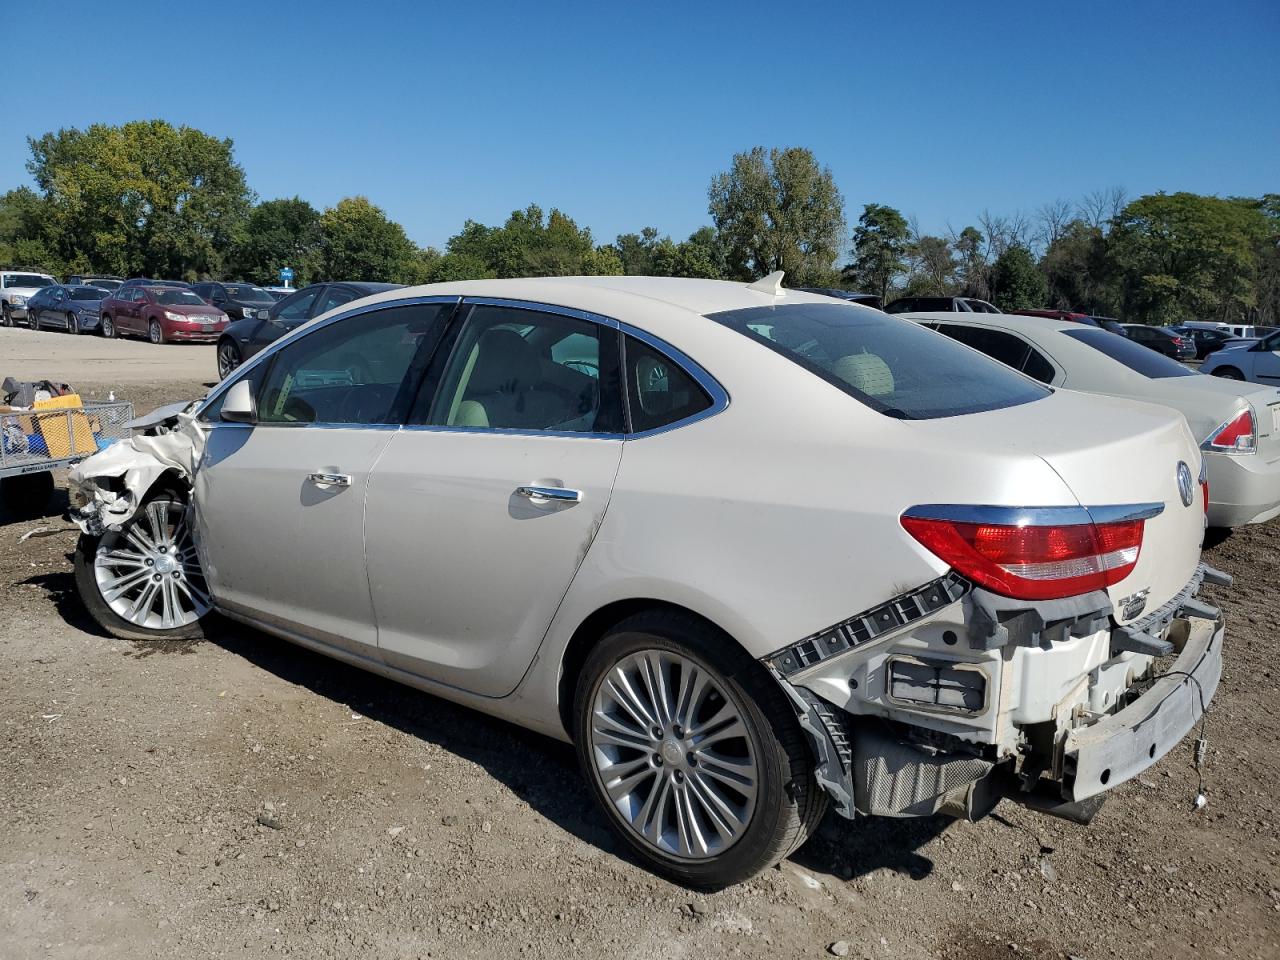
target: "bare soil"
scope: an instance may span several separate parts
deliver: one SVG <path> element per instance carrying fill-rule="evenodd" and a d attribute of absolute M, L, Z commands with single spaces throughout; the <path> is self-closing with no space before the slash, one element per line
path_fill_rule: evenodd
<path fill-rule="evenodd" d="M 1192 811 L 1198 780 L 1185 744 L 1143 777 L 1120 787 L 1087 829 L 1004 804 L 983 822 L 829 820 L 793 860 L 747 884 L 713 895 L 697 895 L 656 878 L 631 860 L 590 804 L 569 748 L 240 627 L 222 623 L 205 642 L 134 644 L 107 638 L 90 622 L 75 596 L 70 561 L 76 532 L 60 519 L 62 493 L 49 518 L 0 524 L 0 951 L 5 958 L 310 957 L 820 957 L 841 940 L 852 958 L 1274 958 L 1280 956 L 1280 695 L 1276 677 L 1278 524 L 1249 528 L 1209 546 L 1205 558 L 1238 578 L 1233 589 L 1215 593 L 1229 615 L 1225 673 L 1209 718 L 1204 810 Z M 85 393 L 114 389 L 138 410 L 203 393 L 203 374 L 177 381 L 80 384 Z"/>

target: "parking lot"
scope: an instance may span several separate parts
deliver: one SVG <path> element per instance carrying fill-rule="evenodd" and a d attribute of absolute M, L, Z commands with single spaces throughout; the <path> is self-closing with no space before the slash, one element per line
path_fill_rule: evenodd
<path fill-rule="evenodd" d="M 1119 788 L 1091 827 L 1081 827 L 1004 804 L 985 821 L 844 821 L 830 814 L 819 835 L 781 868 L 719 894 L 699 895 L 656 878 L 629 859 L 591 803 L 569 748 L 238 626 L 221 623 L 207 641 L 139 645 L 111 639 L 94 627 L 76 599 L 69 558 L 77 531 L 55 515 L 0 525 L 0 712 L 8 770 L 0 782 L 6 828 L 0 836 L 0 941 L 13 956 L 120 957 L 140 956 L 603 957 L 668 958 L 716 956 L 913 958 L 1276 957 L 1280 948 L 1280 709 L 1275 665 L 1277 521 L 1211 540 L 1204 559 L 1237 577 L 1233 589 L 1211 593 L 1228 613 L 1225 673 L 1207 723 L 1206 808 L 1193 810 L 1198 778 L 1185 743 L 1144 776 Z M 0 373 L 68 381 L 90 398 L 114 392 L 138 411 L 203 394 L 214 374 L 212 346 L 170 346 L 0 329 Z"/>

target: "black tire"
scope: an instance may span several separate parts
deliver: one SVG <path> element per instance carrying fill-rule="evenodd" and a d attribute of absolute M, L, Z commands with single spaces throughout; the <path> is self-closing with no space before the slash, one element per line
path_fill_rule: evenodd
<path fill-rule="evenodd" d="M 40 332 L 42 328 L 40 319 L 38 314 L 28 310 L 27 319 L 27 324 L 29 328 L 36 332 Z"/>
<path fill-rule="evenodd" d="M 68 312 L 66 316 L 66 332 L 72 335 L 79 335 L 80 330 L 78 317 L 72 312 Z"/>
<path fill-rule="evenodd" d="M 693 615 L 677 611 L 656 610 L 633 615 L 608 631 L 588 656 L 577 682 L 574 699 L 574 738 L 582 771 L 590 791 L 616 834 L 654 871 L 684 885 L 700 889 L 717 889 L 744 881 L 791 854 L 807 840 L 826 811 L 828 799 L 813 777 L 813 763 L 794 711 L 775 681 L 729 637 Z M 590 727 L 597 690 L 612 668 L 627 656 L 646 650 L 675 653 L 709 673 L 725 691 L 743 721 L 759 770 L 758 794 L 746 830 L 722 853 L 699 861 L 675 858 L 641 838 L 617 810 L 601 784 L 592 754 Z"/>
<path fill-rule="evenodd" d="M 158 321 L 153 319 L 148 325 L 148 339 L 152 344 L 161 345 L 166 342 L 162 326 Z"/>
<path fill-rule="evenodd" d="M 9 306 L 6 301 L 0 304 L 0 325 L 7 327 L 13 327 L 14 323 L 11 315 Z"/>
<path fill-rule="evenodd" d="M 217 343 L 216 358 L 219 380 L 224 379 L 244 361 L 239 348 L 234 341 L 228 338 L 224 338 Z"/>
<path fill-rule="evenodd" d="M 1217 377 L 1237 381 L 1245 381 L 1245 377 L 1241 371 L 1233 367 L 1220 367 L 1213 370 L 1211 375 Z"/>
<path fill-rule="evenodd" d="M 19 519 L 32 519 L 46 514 L 55 486 L 52 474 L 48 471 L 8 477 L 0 481 L 0 501 L 10 516 Z"/>
<path fill-rule="evenodd" d="M 197 639 L 205 635 L 204 626 L 213 616 L 212 610 L 193 623 L 169 629 L 151 629 L 143 627 L 123 618 L 110 607 L 99 589 L 95 571 L 95 560 L 102 538 L 82 534 L 77 544 L 74 557 L 75 580 L 81 601 L 92 618 L 108 633 L 118 638 L 133 641 L 174 640 Z M 134 516 L 122 526 L 122 532 L 127 533 L 134 524 L 140 523 L 148 504 L 156 503 L 181 503 L 173 494 L 165 493 L 147 500 Z"/>
<path fill-rule="evenodd" d="M 117 332 L 113 318 L 108 315 L 102 315 L 100 322 L 100 327 L 103 338 L 112 339 L 117 338 Z"/>

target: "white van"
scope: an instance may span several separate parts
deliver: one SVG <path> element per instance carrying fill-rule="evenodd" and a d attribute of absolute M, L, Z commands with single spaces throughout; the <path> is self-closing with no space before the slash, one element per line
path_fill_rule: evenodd
<path fill-rule="evenodd" d="M 1258 338 L 1260 335 L 1255 326 L 1211 321 L 1188 321 L 1179 325 L 1191 329 L 1205 329 L 1220 330 L 1238 338 Z"/>

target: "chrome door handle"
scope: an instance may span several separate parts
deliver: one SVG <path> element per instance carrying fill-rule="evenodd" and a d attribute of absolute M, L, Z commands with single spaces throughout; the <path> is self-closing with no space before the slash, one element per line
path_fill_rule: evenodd
<path fill-rule="evenodd" d="M 581 502 L 583 498 L 582 491 L 564 488 L 535 486 L 521 486 L 516 488 L 515 493 L 519 496 L 533 500 L 550 500 L 558 502 Z"/>
<path fill-rule="evenodd" d="M 351 479 L 350 475 L 331 473 L 326 473 L 316 472 L 307 475 L 307 480 L 317 485 L 334 486 L 340 486 L 345 487 L 351 485 Z"/>

